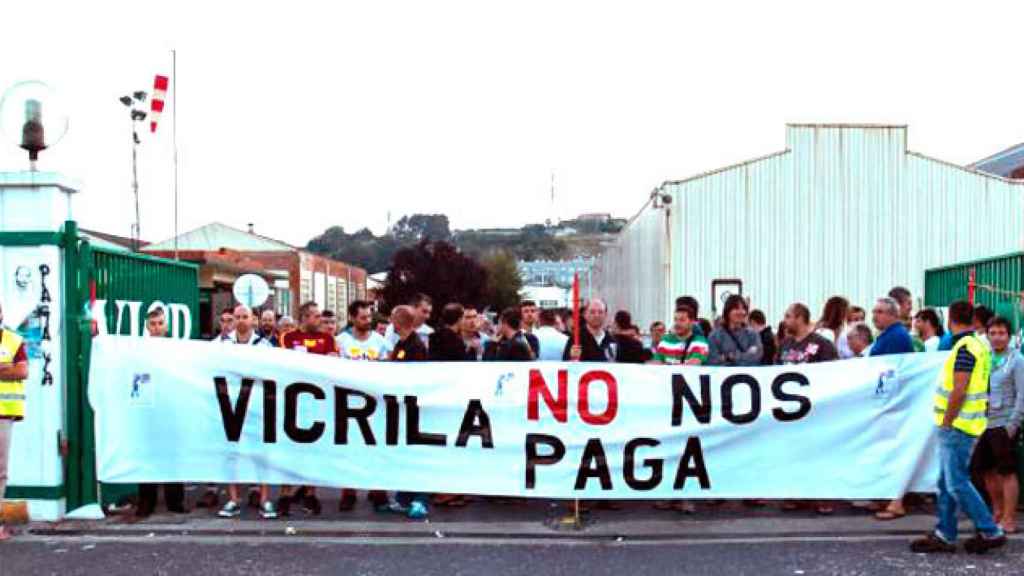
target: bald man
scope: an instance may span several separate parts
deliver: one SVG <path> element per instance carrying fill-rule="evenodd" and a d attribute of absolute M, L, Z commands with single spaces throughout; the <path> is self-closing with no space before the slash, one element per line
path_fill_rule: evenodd
<path fill-rule="evenodd" d="M 570 336 L 563 353 L 563 360 L 594 362 L 618 362 L 618 353 L 619 347 L 614 338 L 607 330 L 607 306 L 603 300 L 595 298 L 589 301 L 584 310 L 583 317 L 584 325 L 580 333 L 580 346 L 574 345 L 574 338 Z"/>
<path fill-rule="evenodd" d="M 224 343 L 258 347 L 268 349 L 272 346 L 269 341 L 256 331 L 256 319 L 249 307 L 242 305 L 237 305 L 233 312 L 235 329 L 228 336 Z M 218 513 L 219 517 L 228 518 L 238 517 L 241 513 L 241 497 L 239 485 L 233 484 L 228 486 L 228 500 Z M 260 515 L 265 519 L 275 519 L 278 515 L 275 504 L 271 499 L 270 488 L 265 484 L 258 487 Z"/>

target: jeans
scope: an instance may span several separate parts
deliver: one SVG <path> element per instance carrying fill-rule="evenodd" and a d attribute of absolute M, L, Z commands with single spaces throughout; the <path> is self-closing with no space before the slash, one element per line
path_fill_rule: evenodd
<path fill-rule="evenodd" d="M 974 524 L 977 531 L 986 537 L 995 537 L 1002 534 L 1002 529 L 997 526 L 989 509 L 971 482 L 969 465 L 976 438 L 956 429 L 938 428 L 938 451 L 940 470 L 937 507 L 938 521 L 936 528 L 937 534 L 950 543 L 955 543 L 958 535 L 958 509 L 963 511 Z"/>

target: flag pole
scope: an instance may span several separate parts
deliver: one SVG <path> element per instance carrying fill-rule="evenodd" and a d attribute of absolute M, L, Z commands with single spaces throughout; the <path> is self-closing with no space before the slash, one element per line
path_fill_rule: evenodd
<path fill-rule="evenodd" d="M 179 260 L 178 242 L 179 228 L 179 204 L 178 181 L 178 154 L 176 124 L 177 116 L 177 111 L 176 88 L 177 84 L 176 63 L 176 49 L 172 49 L 172 104 L 173 108 L 172 127 L 173 159 L 173 183 L 174 205 L 174 259 Z"/>
<path fill-rule="evenodd" d="M 573 335 L 573 343 L 576 348 L 580 346 L 581 327 L 580 324 L 580 296 L 579 273 L 574 271 L 572 290 Z M 580 508 L 580 502 L 578 498 L 574 500 L 574 513 L 573 526 L 577 529 L 581 529 Z"/>

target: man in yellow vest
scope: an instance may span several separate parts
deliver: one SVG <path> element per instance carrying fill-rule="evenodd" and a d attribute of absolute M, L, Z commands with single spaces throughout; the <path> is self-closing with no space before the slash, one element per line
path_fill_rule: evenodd
<path fill-rule="evenodd" d="M 5 528 L 3 520 L 3 498 L 7 482 L 9 457 L 13 423 L 24 418 L 25 394 L 24 381 L 28 376 L 28 365 L 27 356 L 22 338 L 14 332 L 0 327 L 0 537 L 0 542 L 7 540 L 13 535 Z M 2 310 L 0 310 L 0 326 L 3 319 Z"/>
<path fill-rule="evenodd" d="M 978 554 L 1005 545 L 1006 537 L 1003 529 L 996 524 L 990 511 L 970 480 L 970 463 L 972 451 L 978 438 L 985 430 L 991 360 L 988 346 L 975 335 L 972 325 L 973 306 L 965 301 L 957 301 L 950 306 L 948 323 L 953 339 L 953 347 L 941 372 L 934 402 L 935 423 L 938 427 L 938 460 L 940 468 L 937 504 L 938 523 L 934 532 L 911 543 L 911 550 L 920 553 L 951 553 L 956 551 L 958 520 L 958 510 L 962 510 L 975 525 L 977 535 L 965 542 L 965 551 Z"/>

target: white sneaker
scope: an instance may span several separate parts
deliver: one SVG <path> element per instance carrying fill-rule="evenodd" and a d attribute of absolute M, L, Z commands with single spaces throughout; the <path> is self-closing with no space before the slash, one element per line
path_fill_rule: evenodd
<path fill-rule="evenodd" d="M 218 513 L 218 516 L 225 518 L 229 518 L 238 517 L 241 513 L 241 509 L 239 504 L 233 501 L 229 500 L 221 509 Z"/>
<path fill-rule="evenodd" d="M 260 514 L 263 519 L 275 519 L 279 516 L 272 500 L 266 500 L 260 507 Z"/>

